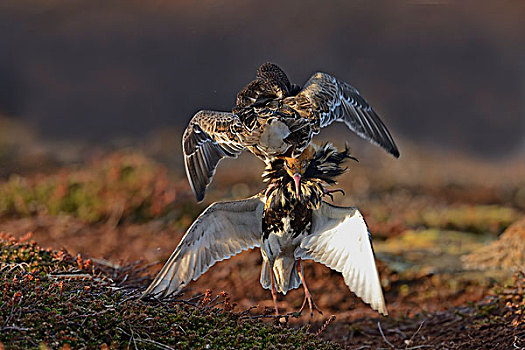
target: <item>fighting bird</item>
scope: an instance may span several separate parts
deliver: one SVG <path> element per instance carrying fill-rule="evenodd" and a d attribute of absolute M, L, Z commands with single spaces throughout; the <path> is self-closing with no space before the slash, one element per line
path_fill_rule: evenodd
<path fill-rule="evenodd" d="M 278 291 L 285 294 L 290 290 L 303 285 L 306 296 L 300 311 L 308 304 L 311 316 L 314 308 L 319 311 L 308 289 L 302 267 L 302 260 L 309 259 L 319 262 L 341 273 L 348 288 L 374 309 L 386 316 L 387 312 L 375 261 L 371 238 L 367 226 L 358 208 L 334 206 L 323 201 L 324 197 L 335 192 L 325 187 L 336 183 L 334 178 L 347 170 L 340 165 L 351 157 L 347 148 L 339 153 L 330 143 L 322 146 L 310 145 L 298 157 L 279 157 L 268 164 L 262 178 L 269 184 L 266 190 L 248 199 L 226 202 L 217 202 L 209 206 L 192 224 L 167 262 L 144 293 L 143 297 L 151 296 L 161 298 L 177 293 L 192 280 L 196 280 L 218 261 L 222 261 L 245 250 L 260 247 L 263 260 L 260 282 L 264 289 L 271 289 L 276 315 L 278 311 L 276 296 Z"/>
<path fill-rule="evenodd" d="M 242 151 L 248 150 L 267 163 L 281 156 L 296 156 L 301 154 L 320 130 L 336 121 L 343 122 L 354 132 L 361 137 L 383 148 L 394 156 L 399 158 L 399 152 L 391 135 L 377 114 L 354 87 L 328 74 L 320 72 L 313 74 L 303 87 L 291 83 L 282 69 L 273 63 L 264 63 L 257 71 L 256 79 L 248 84 L 237 96 L 236 104 L 231 113 L 205 110 L 200 111 L 194 115 L 184 133 L 182 142 L 187 176 L 192 189 L 198 201 L 202 201 L 220 160 L 226 157 L 236 158 Z"/>

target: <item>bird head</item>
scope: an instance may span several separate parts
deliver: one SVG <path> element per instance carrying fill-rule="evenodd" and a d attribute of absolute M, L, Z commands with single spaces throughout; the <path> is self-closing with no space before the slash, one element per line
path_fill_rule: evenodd
<path fill-rule="evenodd" d="M 325 186 L 330 185 L 335 185 L 337 177 L 345 172 L 347 168 L 341 165 L 348 159 L 355 159 L 350 155 L 348 147 L 339 152 L 330 142 L 322 145 L 311 144 L 298 156 L 285 155 L 278 157 L 267 163 L 267 166 L 263 174 L 263 181 L 270 183 L 264 195 L 268 198 L 267 207 L 281 206 L 292 200 L 296 200 L 305 203 L 311 208 L 317 208 L 326 194 Z"/>
<path fill-rule="evenodd" d="M 312 160 L 315 153 L 314 147 L 309 146 L 297 157 L 284 157 L 284 167 L 288 175 L 294 180 L 295 188 L 295 193 L 298 198 L 300 195 L 300 187 L 301 179 L 310 165 L 310 161 Z"/>
<path fill-rule="evenodd" d="M 270 62 L 266 62 L 258 68 L 257 73 L 257 78 L 262 80 L 274 87 L 273 88 L 274 92 L 278 95 L 278 98 L 282 98 L 289 95 L 289 92 L 292 86 L 286 74 L 279 66 L 275 64 Z"/>

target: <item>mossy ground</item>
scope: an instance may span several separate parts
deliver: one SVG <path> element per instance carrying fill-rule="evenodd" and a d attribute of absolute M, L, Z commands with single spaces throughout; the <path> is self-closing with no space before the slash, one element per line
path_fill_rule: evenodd
<path fill-rule="evenodd" d="M 327 342 L 306 331 L 249 319 L 243 320 L 243 315 L 232 311 L 233 307 L 226 293 L 214 297 L 209 292 L 192 300 L 176 300 L 162 303 L 142 301 L 138 299 L 144 283 L 140 268 L 136 266 L 111 270 L 79 256 L 75 257 L 66 252 L 40 248 L 33 242 L 21 242 L 5 234 L 0 237 L 0 262 L 2 293 L 0 308 L 0 342 L 8 349 L 50 348 L 101 349 L 139 348 L 144 349 L 299 349 L 338 349 L 338 344 Z"/>

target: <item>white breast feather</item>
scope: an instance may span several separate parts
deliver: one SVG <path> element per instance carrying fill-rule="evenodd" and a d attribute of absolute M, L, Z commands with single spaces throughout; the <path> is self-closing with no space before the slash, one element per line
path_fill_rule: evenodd
<path fill-rule="evenodd" d="M 285 152 L 289 145 L 283 141 L 285 138 L 290 135 L 290 131 L 287 125 L 278 120 L 274 120 L 270 123 L 268 123 L 261 134 L 259 143 L 262 148 L 269 151 L 273 153 L 281 153 Z"/>

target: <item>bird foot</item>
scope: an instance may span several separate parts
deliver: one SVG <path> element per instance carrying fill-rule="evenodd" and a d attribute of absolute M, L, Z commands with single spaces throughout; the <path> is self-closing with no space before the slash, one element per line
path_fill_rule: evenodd
<path fill-rule="evenodd" d="M 325 188 L 323 195 L 329 196 L 330 197 L 332 201 L 334 201 L 333 194 L 334 193 L 340 192 L 342 195 L 346 195 L 345 194 L 344 190 L 340 189 L 334 189 L 326 190 Z"/>
<path fill-rule="evenodd" d="M 274 314 L 275 316 L 279 316 L 280 314 L 277 306 L 275 304 L 274 309 Z"/>
<path fill-rule="evenodd" d="M 313 317 L 314 313 L 314 309 L 315 310 L 320 314 L 322 315 L 323 313 L 314 302 L 310 293 L 306 293 L 305 296 L 303 303 L 298 313 L 301 314 L 307 303 L 308 303 L 309 308 L 310 312 L 310 316 Z"/>

